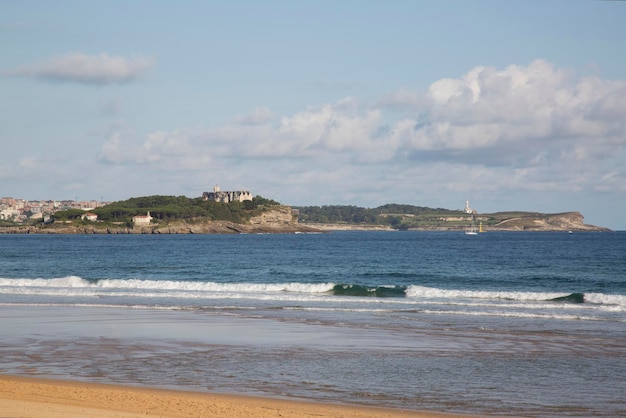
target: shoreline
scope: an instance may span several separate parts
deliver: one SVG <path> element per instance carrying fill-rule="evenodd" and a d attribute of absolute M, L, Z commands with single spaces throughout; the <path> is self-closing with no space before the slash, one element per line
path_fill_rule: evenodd
<path fill-rule="evenodd" d="M 292 234 L 325 233 L 340 231 L 368 232 L 369 231 L 396 232 L 400 231 L 387 226 L 375 225 L 341 224 L 299 224 L 295 226 L 255 227 L 245 226 L 223 226 L 208 228 L 162 228 L 150 227 L 128 228 L 97 228 L 92 226 L 80 227 L 52 228 L 45 228 L 29 226 L 0 227 L 0 235 L 108 235 L 184 235 L 191 234 L 202 235 L 225 234 Z M 560 232 L 566 233 L 577 232 L 616 232 L 608 228 L 584 225 L 584 227 L 564 228 L 532 228 L 528 229 L 512 227 L 486 227 L 481 234 L 492 232 Z M 406 229 L 407 231 L 422 232 L 465 232 L 465 227 L 422 227 Z"/>
<path fill-rule="evenodd" d="M 87 416 L 105 418 L 163 417 L 178 418 L 195 416 L 208 417 L 252 417 L 265 418 L 282 416 L 295 417 L 326 417 L 330 418 L 349 417 L 383 417 L 392 418 L 405 417 L 428 418 L 467 418 L 471 415 L 450 414 L 437 412 L 406 410 L 355 405 L 320 403 L 303 400 L 279 399 L 241 395 L 197 392 L 134 386 L 130 386 L 6 375 L 0 374 L 0 409 L 6 417 L 41 417 L 54 418 Z"/>
<path fill-rule="evenodd" d="M 583 227 L 563 228 L 542 228 L 526 229 L 518 227 L 496 227 L 490 226 L 485 228 L 480 234 L 492 232 L 562 232 L 566 233 L 571 232 L 615 232 L 608 228 L 585 225 Z M 387 226 L 377 225 L 341 224 L 329 224 L 307 223 L 305 225 L 323 232 L 344 231 L 382 231 L 397 232 L 401 231 Z M 463 233 L 467 228 L 460 226 L 442 226 L 440 227 L 424 227 L 410 228 L 403 231 L 424 232 L 456 232 Z"/>

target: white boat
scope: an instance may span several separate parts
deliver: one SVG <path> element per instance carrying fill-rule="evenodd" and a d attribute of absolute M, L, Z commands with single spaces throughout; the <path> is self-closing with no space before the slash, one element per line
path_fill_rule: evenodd
<path fill-rule="evenodd" d="M 472 214 L 471 220 L 471 224 L 469 228 L 465 230 L 465 235 L 478 235 L 478 233 L 475 226 L 474 219 L 473 215 Z"/>

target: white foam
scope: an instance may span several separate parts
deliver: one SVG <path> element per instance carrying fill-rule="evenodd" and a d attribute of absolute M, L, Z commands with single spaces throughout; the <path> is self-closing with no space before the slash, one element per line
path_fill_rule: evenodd
<path fill-rule="evenodd" d="M 613 305 L 616 307 L 621 307 L 622 311 L 626 310 L 626 295 L 622 295 L 595 293 L 585 293 L 585 299 L 587 302 L 604 305 Z"/>
<path fill-rule="evenodd" d="M 407 287 L 406 298 L 384 298 L 341 296 L 335 296 L 330 293 L 334 287 L 335 283 L 225 283 L 194 281 L 143 280 L 135 279 L 104 279 L 92 281 L 75 276 L 68 276 L 60 278 L 46 279 L 40 278 L 0 279 L 0 294 L 77 297 L 92 297 L 109 296 L 139 298 L 236 299 L 290 301 L 326 301 L 338 304 L 386 304 L 392 306 L 438 305 L 463 306 L 491 310 L 505 306 L 507 310 L 516 309 L 532 310 L 545 309 L 556 309 L 562 306 L 572 310 L 584 310 L 593 307 L 609 312 L 626 312 L 626 295 L 610 295 L 599 293 L 585 294 L 586 304 L 551 304 L 548 300 L 569 295 L 566 293 L 542 292 L 486 291 L 444 289 L 413 285 Z"/>
<path fill-rule="evenodd" d="M 501 300 L 530 301 L 544 301 L 568 295 L 568 294 L 552 292 L 526 292 L 504 291 L 483 291 L 465 290 L 443 289 L 412 285 L 407 288 L 407 296 L 415 298 L 442 298 L 457 299 L 461 298 Z"/>
<path fill-rule="evenodd" d="M 267 293 L 286 292 L 309 293 L 321 293 L 326 292 L 332 289 L 334 284 L 327 283 L 317 284 L 295 283 L 275 283 L 277 284 L 263 283 L 259 284 L 253 283 L 230 283 L 179 281 L 165 281 L 143 280 L 129 279 L 131 280 L 102 280 L 97 282 L 97 286 L 104 288 L 137 289 L 142 289 L 207 292 L 226 292 L 249 293 Z"/>
<path fill-rule="evenodd" d="M 494 300 L 504 300 L 528 302 L 543 302 L 570 295 L 572 293 L 560 292 L 526 292 L 504 291 L 484 291 L 462 290 L 451 290 L 412 285 L 407 288 L 407 296 L 413 298 L 444 299 L 471 299 Z M 599 293 L 585 293 L 585 302 L 607 305 L 612 305 L 621 306 L 626 308 L 626 295 L 610 295 Z"/>
<path fill-rule="evenodd" d="M 27 288 L 31 287 L 46 288 L 92 288 L 115 289 L 159 290 L 182 291 L 211 292 L 266 293 L 277 292 L 322 293 L 332 290 L 335 284 L 329 283 L 310 284 L 306 283 L 278 283 L 274 284 L 266 283 L 257 284 L 253 283 L 225 283 L 190 281 L 146 280 L 130 279 L 104 279 L 92 282 L 73 275 L 64 278 L 42 279 L 0 279 L 0 287 Z"/>

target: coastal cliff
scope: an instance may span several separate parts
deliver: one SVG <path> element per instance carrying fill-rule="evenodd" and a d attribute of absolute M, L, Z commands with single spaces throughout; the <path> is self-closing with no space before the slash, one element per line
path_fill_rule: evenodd
<path fill-rule="evenodd" d="M 473 216 L 477 226 L 482 223 L 484 232 L 491 231 L 525 231 L 566 232 L 570 231 L 583 232 L 607 232 L 612 230 L 607 228 L 584 223 L 584 216 L 579 212 L 569 212 L 554 214 L 546 214 L 530 212 L 500 212 L 491 214 L 477 214 Z M 405 230 L 439 231 L 461 231 L 467 228 L 471 220 L 471 216 L 466 215 L 441 217 L 441 216 L 430 217 L 423 220 L 418 220 L 412 215 L 395 215 L 409 217 L 411 224 Z M 390 225 L 371 224 L 335 223 L 307 223 L 306 225 L 325 231 L 342 230 L 395 230 Z"/>
<path fill-rule="evenodd" d="M 293 215 L 291 206 L 276 206 L 257 215 L 245 222 L 199 219 L 177 220 L 166 222 L 156 221 L 146 225 L 129 225 L 125 223 L 81 222 L 56 222 L 52 224 L 21 226 L 0 227 L 0 233 L 11 234 L 189 234 L 290 233 L 323 232 L 342 230 L 365 231 L 402 229 L 383 224 L 371 223 L 336 223 L 328 222 L 324 223 L 314 222 L 300 223 L 297 216 Z M 500 212 L 491 214 L 474 214 L 475 223 L 483 225 L 483 231 L 548 231 L 605 232 L 611 229 L 584 223 L 584 216 L 579 212 L 569 212 L 554 214 L 545 214 L 529 212 Z M 467 228 L 470 217 L 462 216 L 428 218 L 427 222 L 421 222 L 412 217 L 413 224 L 406 230 L 441 231 L 460 231 Z"/>
<path fill-rule="evenodd" d="M 567 213 L 541 215 L 533 214 L 516 214 L 493 225 L 489 226 L 489 230 L 510 231 L 611 231 L 607 228 L 584 224 L 584 216 L 579 212 L 565 212 Z M 477 219 L 481 219 L 480 215 Z"/>
<path fill-rule="evenodd" d="M 197 220 L 165 222 L 158 222 L 140 226 L 115 225 L 96 222 L 82 223 L 58 223 L 47 225 L 15 226 L 0 228 L 0 233 L 27 234 L 31 233 L 36 234 L 225 234 L 248 233 L 285 233 L 320 232 L 314 227 L 299 224 L 296 217 L 292 215 L 291 207 L 279 206 L 253 217 L 247 223 L 237 223 L 229 221 Z"/>

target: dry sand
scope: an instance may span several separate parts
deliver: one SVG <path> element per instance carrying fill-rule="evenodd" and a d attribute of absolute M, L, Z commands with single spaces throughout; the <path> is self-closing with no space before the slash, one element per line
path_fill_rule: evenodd
<path fill-rule="evenodd" d="M 161 417 L 261 417 L 384 417 L 393 418 L 398 417 L 447 418 L 460 416 L 446 414 L 330 404 L 240 396 L 189 392 L 88 383 L 17 377 L 0 375 L 0 418 L 35 417 L 57 418 L 92 417 L 102 418 Z"/>

